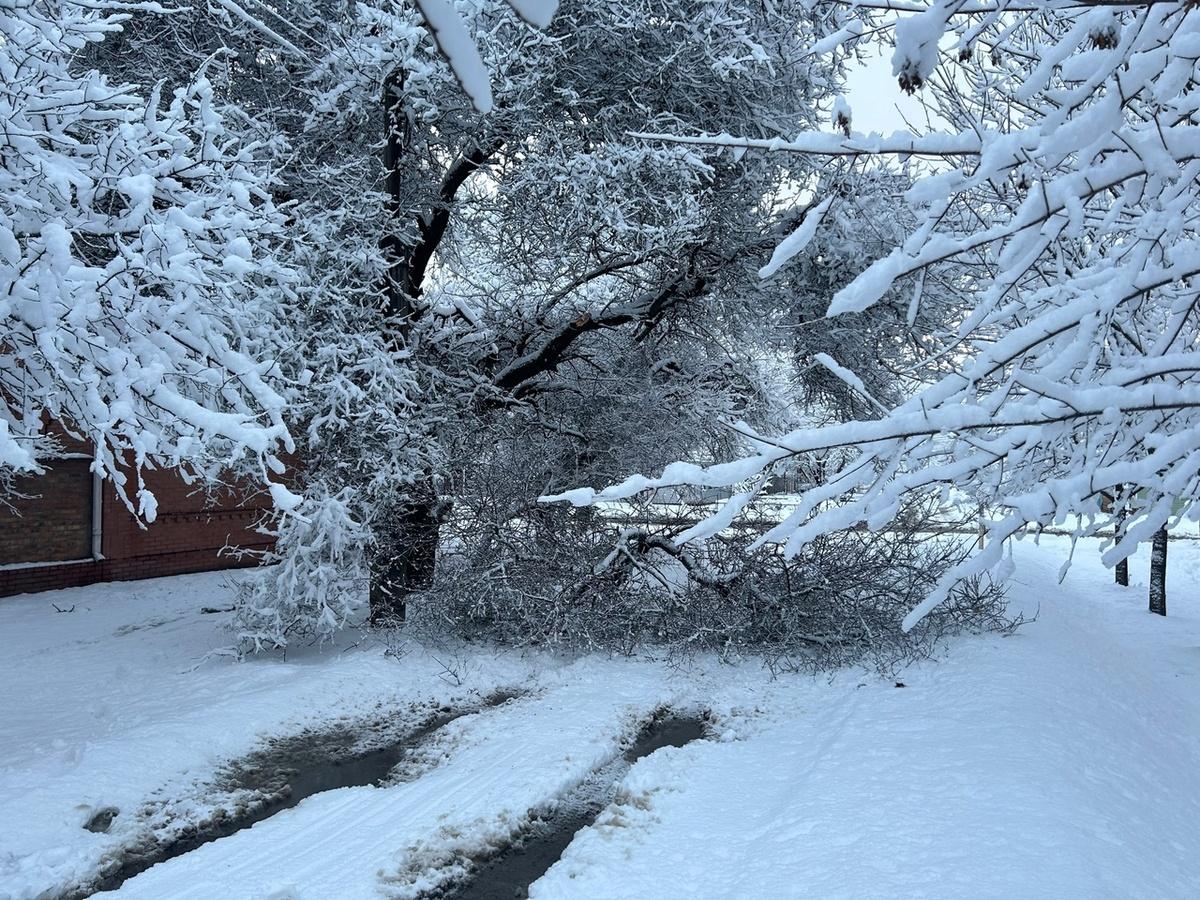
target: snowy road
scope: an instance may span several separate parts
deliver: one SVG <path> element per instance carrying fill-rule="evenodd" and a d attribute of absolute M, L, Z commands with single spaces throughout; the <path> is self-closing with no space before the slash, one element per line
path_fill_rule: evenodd
<path fill-rule="evenodd" d="M 1040 607 L 1039 619 L 1008 638 L 989 635 L 957 639 L 942 660 L 907 669 L 894 681 L 855 671 L 827 679 L 769 678 L 757 665 L 725 666 L 701 661 L 687 672 L 630 660 L 482 653 L 452 661 L 458 682 L 418 648 L 396 661 L 369 645 L 240 665 L 221 658 L 191 667 L 223 638 L 217 618 L 197 611 L 226 597 L 218 576 L 196 576 L 0 600 L 5 723 L 0 745 L 0 898 L 50 897 L 95 873 L 106 858 L 156 825 L 207 815 L 205 788 L 222 766 L 274 736 L 336 720 L 366 719 L 416 703 L 466 701 L 503 686 L 521 686 L 522 697 L 456 720 L 436 734 L 420 777 L 388 788 L 347 788 L 316 795 L 271 819 L 137 875 L 111 897 L 291 899 L 407 897 L 461 871 L 466 860 L 506 841 L 525 821 L 616 755 L 638 721 L 662 705 L 714 711 L 714 739 L 659 751 L 632 766 L 612 804 L 532 889 L 534 898 L 1130 898 L 1194 898 L 1200 888 L 1200 600 L 1195 595 L 1200 555 L 1190 544 L 1172 545 L 1172 614 L 1165 620 L 1145 614 L 1143 590 L 1116 588 L 1085 545 L 1062 587 L 1055 580 L 1067 545 L 1019 546 L 1011 599 L 1021 609 Z M 108 834 L 86 832 L 82 823 L 105 804 L 121 809 Z"/>

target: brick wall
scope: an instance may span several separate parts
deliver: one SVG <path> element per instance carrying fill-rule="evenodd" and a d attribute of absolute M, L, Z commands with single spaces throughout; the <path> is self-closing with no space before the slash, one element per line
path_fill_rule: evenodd
<path fill-rule="evenodd" d="M 106 492 L 102 529 L 102 555 L 109 560 L 123 560 L 181 552 L 204 553 L 216 560 L 219 552 L 226 544 L 244 547 L 264 547 L 268 541 L 254 530 L 255 524 L 269 507 L 269 500 L 262 493 L 244 492 L 240 493 L 226 492 L 213 496 L 185 483 L 174 470 L 144 472 L 145 484 L 154 494 L 158 503 L 156 521 L 142 529 L 114 493 Z"/>
<path fill-rule="evenodd" d="M 92 476 L 87 459 L 58 459 L 50 462 L 48 471 L 43 475 L 16 478 L 14 485 L 16 492 L 27 496 L 9 496 L 0 507 L 0 565 L 22 563 L 87 559 L 92 557 L 91 535 L 92 527 Z"/>
<path fill-rule="evenodd" d="M 141 528 L 109 484 L 104 484 L 101 494 L 101 559 L 67 564 L 0 568 L 0 596 L 90 584 L 100 581 L 127 580 L 254 565 L 254 558 L 240 560 L 222 551 L 227 545 L 252 550 L 268 549 L 271 541 L 254 529 L 269 507 L 269 499 L 261 492 L 229 492 L 211 497 L 186 484 L 176 471 L 145 472 L 145 480 L 159 503 L 155 522 Z M 29 502 L 22 519 L 0 519 L 0 566 L 7 563 L 44 562 L 91 557 L 91 509 L 92 483 L 87 460 L 58 460 L 53 472 L 31 479 L 41 497 Z M 81 463 L 86 478 L 81 476 L 76 462 Z"/>

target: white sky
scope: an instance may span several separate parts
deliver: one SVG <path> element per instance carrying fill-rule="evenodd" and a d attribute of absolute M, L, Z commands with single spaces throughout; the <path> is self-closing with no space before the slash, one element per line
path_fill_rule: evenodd
<path fill-rule="evenodd" d="M 891 47 L 878 47 L 880 54 L 870 59 L 860 67 L 850 72 L 847 82 L 846 99 L 851 108 L 853 130 L 865 133 L 876 131 L 887 134 L 897 130 L 907 130 L 905 116 L 917 128 L 925 127 L 925 117 L 920 102 L 902 91 L 891 71 Z"/>

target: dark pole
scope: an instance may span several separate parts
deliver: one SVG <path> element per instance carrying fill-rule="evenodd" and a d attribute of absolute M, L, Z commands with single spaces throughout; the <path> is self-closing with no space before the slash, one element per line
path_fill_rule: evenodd
<path fill-rule="evenodd" d="M 1118 486 L 1112 502 L 1120 505 L 1117 510 L 1116 527 L 1116 538 L 1118 542 L 1124 537 L 1126 520 L 1128 515 L 1128 508 L 1122 488 Z M 1115 583 L 1121 586 L 1129 587 L 1129 574 L 1128 557 L 1121 559 L 1115 566 Z"/>

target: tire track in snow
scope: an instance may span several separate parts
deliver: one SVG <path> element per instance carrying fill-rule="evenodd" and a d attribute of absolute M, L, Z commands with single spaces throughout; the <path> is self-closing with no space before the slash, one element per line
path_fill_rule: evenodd
<path fill-rule="evenodd" d="M 527 898 L 530 886 L 555 864 L 578 834 L 591 826 L 617 799 L 618 789 L 624 775 L 640 760 L 665 747 L 679 748 L 704 737 L 707 732 L 706 717 L 680 715 L 661 709 L 651 720 L 645 722 L 632 744 L 623 754 L 596 772 L 544 814 L 536 817 L 529 828 L 511 845 L 480 865 L 469 877 L 445 891 L 438 891 L 434 896 L 448 900 L 491 900 L 495 898 Z"/>
<path fill-rule="evenodd" d="M 630 664 L 624 678 L 614 684 L 610 671 L 597 661 L 583 660 L 551 675 L 554 683 L 539 696 L 459 718 L 439 731 L 437 740 L 446 742 L 443 763 L 414 781 L 393 786 L 344 788 L 317 794 L 264 822 L 155 867 L 126 882 L 113 896 L 128 898 L 274 898 L 280 900 L 374 897 L 414 897 L 445 885 L 469 872 L 472 863 L 508 845 L 528 824 L 533 813 L 566 794 L 622 751 L 621 738 L 659 707 L 681 705 L 678 692 L 665 682 L 660 667 Z"/>
<path fill-rule="evenodd" d="M 139 845 L 123 847 L 95 880 L 60 894 L 61 900 L 81 900 L 100 892 L 114 892 L 130 879 L 159 864 L 191 852 L 211 842 L 224 839 L 295 806 L 312 795 L 340 788 L 384 783 L 397 776 L 398 767 L 409 777 L 423 767 L 416 754 L 444 727 L 458 718 L 492 708 L 520 696 L 519 692 L 502 690 L 485 697 L 482 703 L 455 707 L 444 705 L 380 741 L 372 742 L 370 733 L 356 733 L 356 722 L 324 731 L 306 731 L 288 738 L 270 740 L 267 747 L 231 764 L 217 790 L 232 797 L 242 797 L 231 816 L 220 806 L 213 815 L 174 834 L 153 833 Z M 118 811 L 113 807 L 104 828 L 88 829 L 105 831 Z"/>

